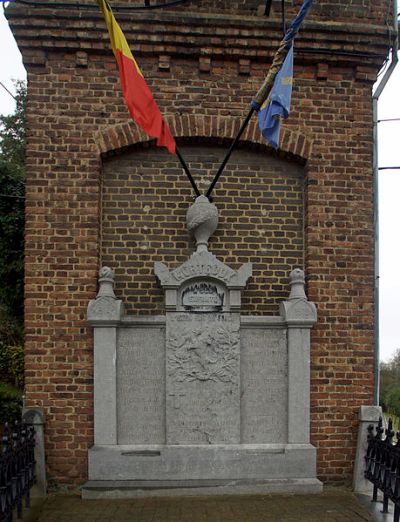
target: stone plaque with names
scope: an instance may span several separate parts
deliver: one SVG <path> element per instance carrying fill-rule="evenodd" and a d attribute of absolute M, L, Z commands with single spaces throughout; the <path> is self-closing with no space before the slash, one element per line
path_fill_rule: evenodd
<path fill-rule="evenodd" d="M 287 441 L 287 404 L 288 400 L 287 381 L 288 362 L 287 351 L 286 330 L 282 329 L 250 329 L 241 331 L 241 410 L 242 442 L 250 444 L 263 443 L 272 443 L 278 440 Z"/>
<path fill-rule="evenodd" d="M 165 442 L 165 364 L 164 333 L 161 328 L 121 328 L 118 336 L 117 355 L 117 384 L 118 404 L 117 408 L 118 428 L 118 444 L 161 444 Z"/>

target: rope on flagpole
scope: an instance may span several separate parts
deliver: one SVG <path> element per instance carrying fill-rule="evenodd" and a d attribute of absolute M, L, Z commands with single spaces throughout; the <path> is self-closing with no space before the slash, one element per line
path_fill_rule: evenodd
<path fill-rule="evenodd" d="M 278 49 L 274 56 L 273 61 L 271 65 L 267 75 L 263 83 L 252 102 L 252 107 L 257 110 L 262 106 L 264 102 L 267 98 L 273 86 L 274 81 L 277 74 L 284 61 L 289 49 L 287 42 L 283 39 L 280 44 Z"/>
<path fill-rule="evenodd" d="M 222 163 L 217 172 L 206 193 L 206 197 L 210 199 L 211 193 L 222 173 L 233 151 L 236 147 L 255 110 L 258 110 L 267 98 L 273 86 L 275 78 L 286 56 L 288 51 L 287 47 L 288 43 L 283 39 L 274 57 L 273 62 L 269 70 L 266 78 L 251 104 L 251 108 L 229 149 Z M 289 43 L 289 49 L 291 44 Z"/>

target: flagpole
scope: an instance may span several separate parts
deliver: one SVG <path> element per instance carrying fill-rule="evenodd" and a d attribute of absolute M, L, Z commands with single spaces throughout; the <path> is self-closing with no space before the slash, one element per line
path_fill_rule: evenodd
<path fill-rule="evenodd" d="M 267 97 L 272 88 L 276 76 L 279 70 L 279 68 L 282 64 L 287 53 L 286 48 L 287 43 L 283 40 L 280 46 L 274 57 L 274 59 L 269 71 L 266 79 L 256 96 L 251 105 L 251 108 L 237 135 L 231 145 L 224 159 L 215 176 L 206 193 L 206 197 L 209 198 L 214 187 L 222 173 L 233 151 L 237 145 L 253 114 L 257 107 L 260 107 Z"/>
<path fill-rule="evenodd" d="M 206 197 L 210 198 L 211 193 L 215 185 L 223 171 L 227 162 L 249 122 L 254 111 L 258 111 L 268 96 L 273 87 L 274 81 L 291 47 L 293 41 L 298 31 L 300 26 L 312 4 L 312 0 L 304 0 L 300 10 L 297 15 L 292 21 L 289 27 L 280 43 L 279 47 L 275 54 L 267 75 L 261 87 L 257 93 L 251 104 L 251 108 L 236 137 L 233 142 L 206 193 Z"/>
<path fill-rule="evenodd" d="M 213 189 L 224 169 L 228 161 L 240 138 L 248 124 L 252 116 L 255 109 L 252 106 L 246 118 L 238 132 L 238 133 L 231 145 L 226 155 L 215 176 L 206 193 L 206 197 L 210 200 L 210 195 Z"/>
<path fill-rule="evenodd" d="M 251 108 L 237 135 L 231 145 L 224 159 L 215 176 L 206 193 L 206 197 L 209 198 L 214 187 L 222 173 L 233 151 L 237 145 L 255 110 L 258 110 L 263 103 L 267 98 L 273 86 L 275 78 L 287 54 L 290 47 L 285 39 L 283 39 L 274 57 L 266 78 L 251 104 Z"/>
<path fill-rule="evenodd" d="M 184 159 L 181 154 L 179 149 L 177 145 L 176 146 L 176 154 L 184 170 L 193 189 L 196 195 L 197 198 L 201 195 L 199 190 L 194 180 Z"/>

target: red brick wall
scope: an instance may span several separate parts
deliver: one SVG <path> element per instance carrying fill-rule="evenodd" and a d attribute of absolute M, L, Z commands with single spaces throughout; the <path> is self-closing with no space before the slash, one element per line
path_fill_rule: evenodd
<path fill-rule="evenodd" d="M 87 470 L 87 449 L 93 442 L 92 333 L 86 322 L 86 305 L 95 294 L 100 257 L 117 269 L 117 291 L 137 313 L 159 311 L 162 299 L 148 270 L 159 253 L 168 264 L 184 260 L 189 248 L 183 220 L 186 206 L 190 203 L 189 188 L 172 155 L 140 145 L 147 139 L 131 124 L 121 96 L 114 60 L 109 50 L 103 22 L 96 14 L 19 8 L 17 4 L 8 12 L 28 70 L 29 92 L 28 113 L 26 267 L 26 394 L 28 406 L 43 406 L 47 416 L 46 437 L 48 474 L 53 481 L 71 486 L 85 482 Z M 246 145 L 237 152 L 214 194 L 221 216 L 221 225 L 212 240 L 212 250 L 230 264 L 246 262 L 250 244 L 257 271 L 246 295 L 245 305 L 247 312 L 276 313 L 277 301 L 285 296 L 284 279 L 292 264 L 299 265 L 304 255 L 309 298 L 317 304 L 319 321 L 312 333 L 312 441 L 318 448 L 318 475 L 325 481 L 342 481 L 350 478 L 354 456 L 358 406 L 372 402 L 373 378 L 373 292 L 372 133 L 371 86 L 387 49 L 386 2 L 363 2 L 362 24 L 333 26 L 331 21 L 341 21 L 361 10 L 361 2 L 351 1 L 339 13 L 338 2 L 319 2 L 297 44 L 292 113 L 283 126 L 282 150 L 277 157 L 264 143 L 254 120 L 244 138 Z M 122 17 L 124 27 L 146 78 L 181 144 L 189 143 L 188 156 L 209 150 L 219 153 L 233 136 L 261 82 L 280 34 L 278 18 L 269 20 L 233 11 L 220 15 L 226 4 L 217 2 L 214 15 L 173 12 Z M 172 204 L 165 209 L 165 224 L 175 219 L 177 232 L 170 244 L 157 241 L 157 227 L 147 229 L 150 250 L 140 250 L 144 226 L 153 227 L 141 205 L 161 203 L 160 193 Z M 118 180 L 138 195 L 132 200 L 123 193 L 119 204 L 129 206 L 129 227 L 121 226 L 120 236 L 134 235 L 122 244 L 120 255 L 113 250 L 112 211 L 119 189 Z M 300 173 L 305 183 L 304 253 L 301 249 Z M 268 222 L 270 209 L 280 196 L 283 214 Z M 129 184 L 123 169 L 142 175 L 141 182 Z M 249 168 L 259 161 L 266 169 L 243 169 L 239 158 L 249 159 Z M 132 255 L 142 256 L 133 263 L 134 286 L 127 285 Z M 144 292 L 154 291 L 151 309 L 144 305 Z M 288 241 L 286 254 L 279 259 L 280 240 Z M 155 178 L 166 176 L 157 188 L 164 190 L 154 197 Z M 152 164 L 147 170 L 137 167 L 140 157 Z M 265 200 L 266 216 L 256 200 Z M 103 241 L 99 231 L 103 211 Z M 296 202 L 289 210 L 288 195 Z M 216 38 L 200 35 L 210 30 Z M 150 192 L 144 190 L 144 175 Z"/>
<path fill-rule="evenodd" d="M 124 302 L 128 313 L 164 313 L 164 295 L 154 276 L 154 262 L 161 259 L 172 268 L 186 261 L 195 248 L 186 230 L 186 212 L 191 199 L 191 188 L 178 162 L 164 151 L 151 148 L 121 155 L 106 161 L 103 168 L 103 216 L 101 261 L 103 265 L 115 267 L 116 279 L 115 292 Z M 219 226 L 210 243 L 210 250 L 220 259 L 236 270 L 247 261 L 253 262 L 253 276 L 242 296 L 242 313 L 279 315 L 279 303 L 288 297 L 288 275 L 294 266 L 303 266 L 303 169 L 295 164 L 273 158 L 264 152 L 251 152 L 241 149 L 233 157 L 215 190 L 215 201 L 219 211 Z M 197 145 L 179 147 L 187 161 L 193 177 L 198 180 L 200 192 L 205 193 L 223 158 L 227 148 Z"/>

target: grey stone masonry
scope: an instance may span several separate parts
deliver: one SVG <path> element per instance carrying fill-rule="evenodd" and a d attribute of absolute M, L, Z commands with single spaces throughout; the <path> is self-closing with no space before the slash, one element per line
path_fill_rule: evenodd
<path fill-rule="evenodd" d="M 211 253 L 207 251 L 193 253 L 188 261 L 170 272 L 164 263 L 159 262 L 155 263 L 155 274 L 159 280 L 165 292 L 165 311 L 194 311 L 198 312 L 217 311 L 240 311 L 241 301 L 241 291 L 245 286 L 252 272 L 252 267 L 250 263 L 244 264 L 239 270 L 235 271 L 220 261 Z"/>
<path fill-rule="evenodd" d="M 167 444 L 238 444 L 240 440 L 240 317 L 238 313 L 215 313 L 197 314 L 168 312 L 167 316 L 166 331 L 166 394 Z"/>
<path fill-rule="evenodd" d="M 364 478 L 364 473 L 366 468 L 365 459 L 368 443 L 367 434 L 368 436 L 368 426 L 370 425 L 377 426 L 379 418 L 383 416 L 381 407 L 379 406 L 366 405 L 360 407 L 359 416 L 359 426 L 357 443 L 355 465 L 354 463 L 353 484 L 353 490 L 357 493 L 366 493 L 371 494 L 373 488 L 372 483 Z"/>
<path fill-rule="evenodd" d="M 47 496 L 46 464 L 45 463 L 45 417 L 43 409 L 39 408 L 33 408 L 25 409 L 24 407 L 22 414 L 22 422 L 33 425 L 35 432 L 35 447 L 34 452 L 36 481 L 31 491 L 31 496 L 42 498 Z"/>

